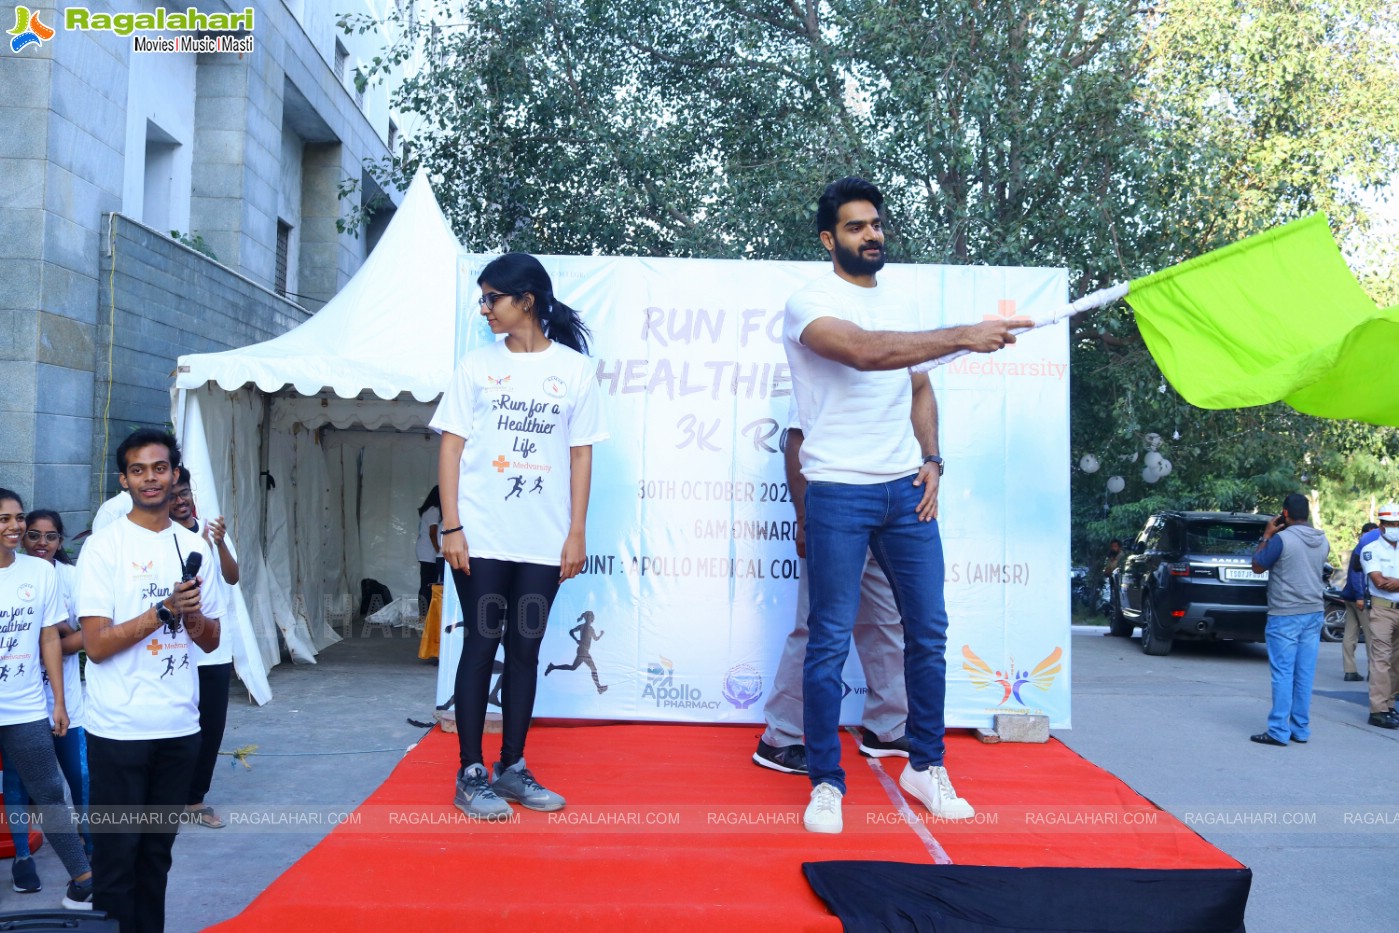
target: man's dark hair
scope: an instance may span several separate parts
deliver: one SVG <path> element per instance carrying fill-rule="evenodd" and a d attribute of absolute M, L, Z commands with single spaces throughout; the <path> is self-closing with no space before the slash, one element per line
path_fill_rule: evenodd
<path fill-rule="evenodd" d="M 1378 524 L 1367 521 L 1362 525 L 1361 530 L 1362 535 L 1379 528 Z"/>
<path fill-rule="evenodd" d="M 883 196 L 875 185 L 859 177 L 848 176 L 828 185 L 818 201 L 816 219 L 818 234 L 826 230 L 834 233 L 840 207 L 847 203 L 855 201 L 866 201 L 873 205 L 882 217 Z"/>
<path fill-rule="evenodd" d="M 1306 497 L 1299 493 L 1292 493 L 1285 497 L 1282 504 L 1283 508 L 1287 513 L 1291 521 L 1298 522 L 1309 520 L 1309 502 Z"/>
<path fill-rule="evenodd" d="M 153 428 L 140 428 L 128 436 L 117 448 L 115 458 L 118 472 L 124 474 L 127 465 L 126 458 L 129 452 L 146 446 L 158 444 L 166 446 L 169 453 L 170 466 L 178 478 L 181 461 L 179 448 L 175 436 L 169 432 Z"/>

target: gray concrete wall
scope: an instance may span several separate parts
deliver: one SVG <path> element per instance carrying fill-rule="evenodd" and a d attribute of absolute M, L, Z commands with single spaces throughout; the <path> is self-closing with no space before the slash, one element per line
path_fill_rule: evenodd
<path fill-rule="evenodd" d="M 0 485 L 16 489 L 28 505 L 55 508 L 74 532 L 87 527 L 90 509 L 111 486 L 110 450 L 132 424 L 164 424 L 169 418 L 168 386 L 177 354 L 235 347 L 270 338 L 305 318 L 303 311 L 273 295 L 278 204 L 290 199 L 304 205 L 307 191 L 281 192 L 286 86 L 295 83 L 301 120 L 317 125 L 310 186 L 318 201 L 296 234 L 313 245 L 313 260 L 298 263 L 314 282 L 314 308 L 340 290 L 364 261 L 367 242 L 336 230 L 336 219 L 346 213 L 334 195 L 339 180 L 360 177 L 362 160 L 385 155 L 383 137 L 327 63 L 335 36 L 310 37 L 284 2 L 250 0 L 256 9 L 255 52 L 245 55 L 200 56 L 195 72 L 195 132 L 189 190 L 171 195 L 190 199 L 190 233 L 204 237 L 225 269 L 120 216 L 128 159 L 144 160 L 145 151 L 127 152 L 129 131 L 132 42 L 110 34 L 61 31 L 57 39 L 0 58 L 0 83 L 7 91 L 0 113 L 7 131 L 0 138 L 0 321 Z M 107 223 L 116 218 L 116 277 L 111 285 Z M 118 0 L 115 9 L 146 8 L 152 4 Z M 224 0 L 200 9 L 244 7 Z"/>
<path fill-rule="evenodd" d="M 111 217 L 114 248 L 101 251 L 101 305 L 88 393 L 92 422 L 92 509 L 117 489 L 112 458 L 116 445 L 137 426 L 163 427 L 170 422 L 170 390 L 178 357 L 183 354 L 217 352 L 265 341 L 288 331 L 309 318 L 309 312 L 258 283 L 136 221 L 117 215 Z"/>
<path fill-rule="evenodd" d="M 91 491 L 93 351 L 97 310 L 98 250 L 103 213 L 119 206 L 124 155 L 126 63 L 125 55 L 82 33 L 64 33 L 62 43 L 53 42 L 0 58 L 0 83 L 7 91 L 0 117 L 8 128 L 0 137 L 0 274 L 8 286 L 0 293 L 0 436 L 6 440 L 0 453 L 0 484 L 20 492 L 27 506 L 52 508 L 63 514 L 67 524 L 85 527 Z"/>

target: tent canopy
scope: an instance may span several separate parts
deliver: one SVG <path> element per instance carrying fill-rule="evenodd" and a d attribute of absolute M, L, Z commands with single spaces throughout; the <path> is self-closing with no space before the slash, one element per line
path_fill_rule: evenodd
<path fill-rule="evenodd" d="M 368 393 L 389 400 L 406 393 L 421 402 L 433 401 L 444 389 L 452 373 L 456 302 L 456 267 L 460 247 L 442 213 L 425 175 L 420 169 L 377 246 L 349 283 L 309 320 L 277 338 L 236 350 L 180 357 L 175 387 L 194 390 L 212 382 L 229 392 L 251 383 L 269 395 L 289 385 L 301 396 L 314 396 L 327 388 L 340 398 L 352 399 Z"/>
<path fill-rule="evenodd" d="M 435 480 L 436 439 L 425 426 L 453 371 L 459 247 L 424 174 L 420 171 L 373 252 L 347 285 L 311 319 L 273 340 L 229 351 L 179 357 L 173 415 L 201 515 L 224 515 L 239 549 L 242 578 L 225 631 L 235 639 L 235 668 L 256 701 L 270 699 L 266 673 L 287 651 L 294 661 L 313 663 L 318 650 L 339 639 L 334 627 L 354 623 L 359 608 L 360 580 L 369 576 L 388 584 L 396 596 L 416 595 L 416 508 Z M 385 432 L 414 432 L 419 440 L 402 444 Z"/>

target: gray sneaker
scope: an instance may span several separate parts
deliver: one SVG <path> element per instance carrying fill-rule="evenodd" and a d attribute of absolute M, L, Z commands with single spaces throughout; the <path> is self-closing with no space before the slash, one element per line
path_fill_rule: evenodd
<path fill-rule="evenodd" d="M 457 777 L 454 804 L 460 811 L 472 818 L 492 820 L 509 818 L 512 812 L 510 805 L 496 794 L 487 779 L 487 772 L 482 764 L 477 763 L 463 770 Z"/>
<path fill-rule="evenodd" d="M 499 761 L 493 765 L 494 779 L 490 785 L 497 796 L 506 800 L 516 802 L 529 809 L 548 812 L 562 809 L 565 805 L 565 798 L 541 786 L 526 767 L 523 758 L 502 772 Z"/>

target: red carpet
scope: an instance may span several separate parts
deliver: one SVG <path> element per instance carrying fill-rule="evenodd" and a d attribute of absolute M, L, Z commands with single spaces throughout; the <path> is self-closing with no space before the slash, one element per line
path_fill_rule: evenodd
<path fill-rule="evenodd" d="M 527 762 L 545 784 L 568 797 L 568 808 L 552 815 L 523 811 L 509 824 L 471 823 L 450 805 L 457 763 L 456 738 L 433 729 L 357 812 L 358 825 L 341 825 L 256 899 L 241 915 L 214 928 L 219 931 L 441 929 L 507 924 L 520 931 L 663 928 L 670 932 L 727 928 L 836 931 L 842 927 L 802 877 L 804 861 L 857 860 L 1027 867 L 1240 868 L 1237 863 L 1116 779 L 1061 745 L 984 745 L 964 733 L 949 734 L 947 763 L 959 793 L 978 807 L 977 822 L 939 823 L 914 801 L 917 826 L 906 823 L 890 796 L 905 761 L 886 758 L 874 769 L 847 734 L 844 760 L 847 776 L 843 835 L 805 833 L 800 820 L 810 789 L 806 779 L 753 766 L 758 726 L 620 725 L 536 726 L 530 734 Z"/>

